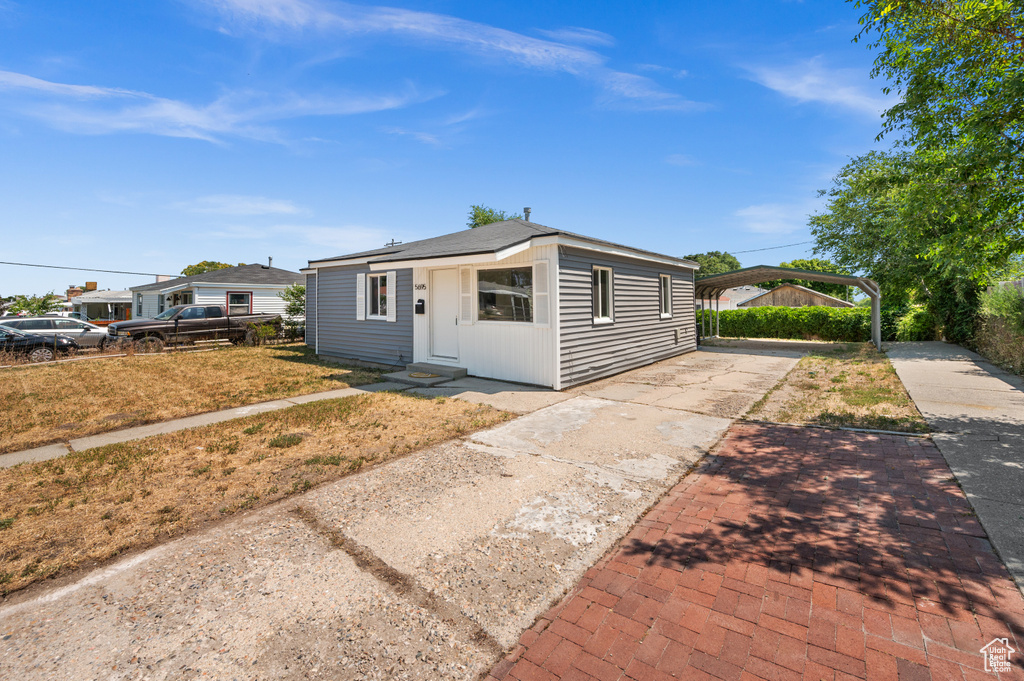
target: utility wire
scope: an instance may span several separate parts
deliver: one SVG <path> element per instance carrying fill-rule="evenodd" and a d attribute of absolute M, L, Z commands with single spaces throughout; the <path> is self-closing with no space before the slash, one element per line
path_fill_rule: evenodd
<path fill-rule="evenodd" d="M 733 254 L 738 254 L 771 250 L 772 250 L 813 243 L 813 241 L 806 241 L 792 244 L 770 247 L 755 249 L 746 250 L 740 251 L 729 251 Z"/>
<path fill-rule="evenodd" d="M 143 276 L 175 276 L 173 275 L 164 275 L 153 273 L 146 273 L 122 271 L 99 269 L 72 267 L 47 265 L 0 261 L 0 264 L 44 268 L 82 271 L 108 273 L 123 274 Z"/>

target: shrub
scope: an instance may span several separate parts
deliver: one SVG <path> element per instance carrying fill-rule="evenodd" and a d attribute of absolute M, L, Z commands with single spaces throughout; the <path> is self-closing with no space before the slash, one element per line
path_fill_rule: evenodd
<path fill-rule="evenodd" d="M 811 306 L 798 308 L 763 306 L 747 309 L 721 311 L 720 335 L 731 337 L 804 339 L 849 342 L 870 342 L 871 321 L 869 308 L 836 308 L 821 306 Z M 712 324 L 715 316 L 708 311 L 708 319 Z M 696 323 L 700 324 L 701 314 L 699 310 Z"/>
<path fill-rule="evenodd" d="M 937 339 L 938 320 L 924 305 L 918 305 L 910 308 L 898 321 L 895 336 L 897 341 L 928 341 Z"/>
<path fill-rule="evenodd" d="M 1024 288 L 1011 285 L 991 286 L 981 294 L 981 311 L 984 316 L 1001 318 L 1010 328 L 1020 334 L 1024 334 Z"/>

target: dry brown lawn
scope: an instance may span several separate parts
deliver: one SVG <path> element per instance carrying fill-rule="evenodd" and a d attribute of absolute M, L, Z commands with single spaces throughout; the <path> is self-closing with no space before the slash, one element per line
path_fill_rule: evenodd
<path fill-rule="evenodd" d="M 343 366 L 320 360 L 305 345 L 294 344 L 276 346 L 220 348 L 205 352 L 169 353 L 0 369 L 0 454 L 102 432 L 282 398 L 370 383 L 379 380 L 379 370 Z"/>
<path fill-rule="evenodd" d="M 804 356 L 788 376 L 751 409 L 746 418 L 773 422 L 841 426 L 907 432 L 927 432 L 927 425 L 900 381 L 887 357 L 868 343 L 846 345 Z"/>
<path fill-rule="evenodd" d="M 177 536 L 203 523 L 275 501 L 426 446 L 511 418 L 511 414 L 458 400 L 430 399 L 394 393 L 376 393 L 311 403 L 195 429 L 70 454 L 62 458 L 0 470 L 0 593 L 6 594 L 41 579 Z"/>

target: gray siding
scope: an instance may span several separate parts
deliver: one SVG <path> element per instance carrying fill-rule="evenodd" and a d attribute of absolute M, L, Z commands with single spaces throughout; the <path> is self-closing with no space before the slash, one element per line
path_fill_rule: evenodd
<path fill-rule="evenodd" d="M 306 289 L 305 314 L 305 344 L 315 348 L 316 344 L 316 274 L 307 274 L 305 283 Z"/>
<path fill-rule="evenodd" d="M 586 250 L 562 247 L 559 259 L 560 367 L 562 386 L 566 387 L 608 376 L 696 349 L 693 270 L 606 255 Z M 594 324 L 592 310 L 592 269 L 594 265 L 613 268 L 613 324 Z M 671 274 L 673 278 L 672 318 L 660 319 L 659 274 Z M 676 329 L 680 330 L 680 340 L 676 342 Z"/>
<path fill-rule="evenodd" d="M 413 355 L 413 305 L 412 296 L 413 284 L 412 269 L 397 269 L 397 322 L 378 320 L 356 320 L 356 276 L 358 272 L 369 273 L 369 268 L 363 264 L 351 266 L 319 269 L 319 299 L 317 303 L 319 334 L 318 354 L 342 358 L 348 358 L 391 365 L 411 363 Z"/>

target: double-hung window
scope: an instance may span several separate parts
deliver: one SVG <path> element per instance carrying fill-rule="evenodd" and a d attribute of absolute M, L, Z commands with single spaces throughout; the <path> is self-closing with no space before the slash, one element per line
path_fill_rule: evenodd
<path fill-rule="evenodd" d="M 252 294 L 249 292 L 228 292 L 227 297 L 229 315 L 247 315 L 251 313 Z"/>
<path fill-rule="evenodd" d="M 136 304 L 137 310 L 136 314 L 140 317 L 143 313 L 143 304 L 142 293 L 136 295 Z"/>
<path fill-rule="evenodd" d="M 672 279 L 671 275 L 661 274 L 659 278 L 660 290 L 660 317 L 663 319 L 672 318 Z"/>
<path fill-rule="evenodd" d="M 613 319 L 613 272 L 611 268 L 594 266 L 592 274 L 593 317 L 595 323 L 611 323 Z"/>
<path fill-rule="evenodd" d="M 368 312 L 367 317 L 374 319 L 387 319 L 387 274 L 371 274 L 367 276 L 368 284 Z"/>

